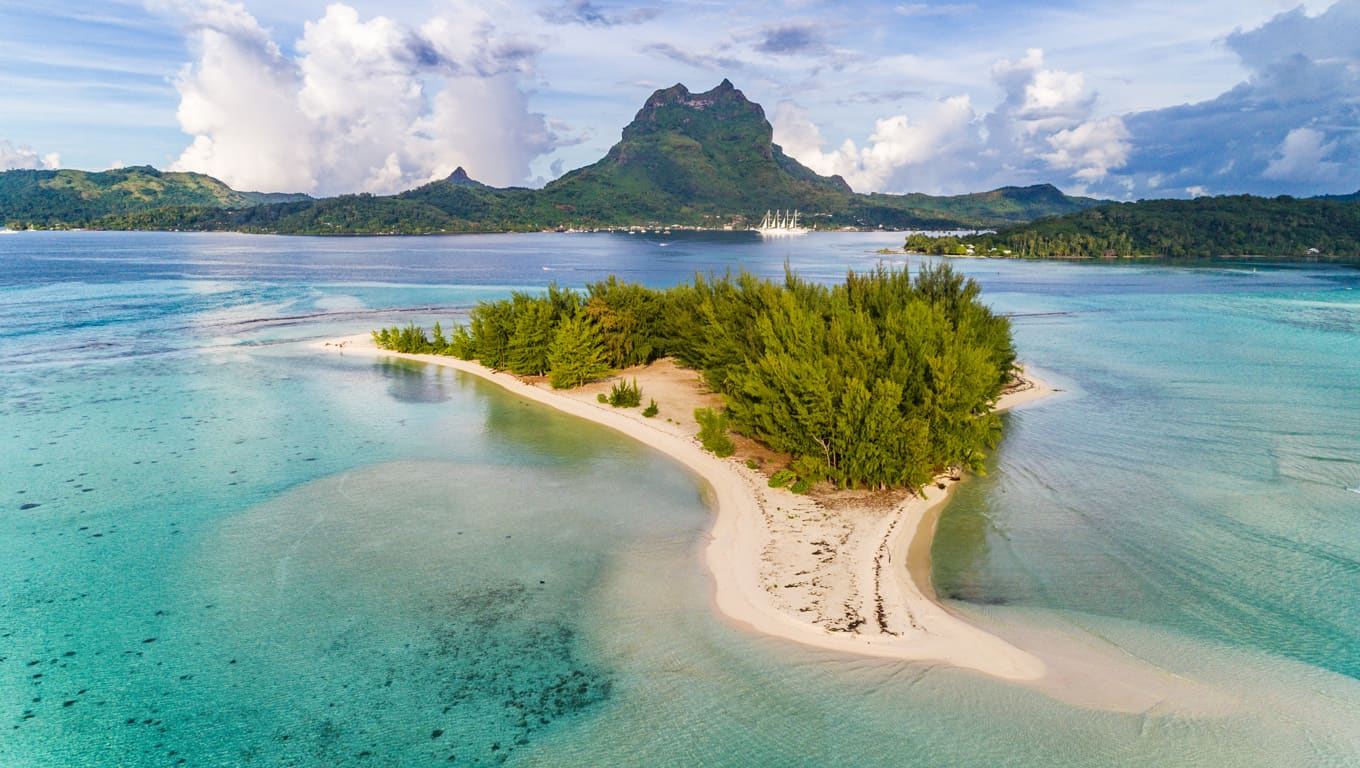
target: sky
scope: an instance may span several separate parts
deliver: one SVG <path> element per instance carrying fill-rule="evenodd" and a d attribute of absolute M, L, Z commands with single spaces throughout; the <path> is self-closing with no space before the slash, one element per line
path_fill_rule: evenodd
<path fill-rule="evenodd" d="M 1125 199 L 1247 193 L 1303 196 L 1360 190 L 1360 0 L 1147 0 L 819 2 L 540 0 L 111 0 L 0 1 L 0 168 L 107 168 L 142 164 L 212 174 L 238 189 L 330 195 L 351 192 L 392 193 L 449 175 L 458 165 L 486 184 L 538 186 L 603 156 L 652 91 L 681 82 L 697 93 L 728 79 L 765 110 L 784 151 L 822 174 L 840 174 L 859 192 L 954 194 L 1046 182 L 1073 194 Z"/>

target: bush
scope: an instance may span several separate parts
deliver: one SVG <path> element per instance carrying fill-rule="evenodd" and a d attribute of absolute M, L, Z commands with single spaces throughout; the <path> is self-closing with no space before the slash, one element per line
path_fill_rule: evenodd
<path fill-rule="evenodd" d="M 603 393 L 599 393 L 597 396 L 597 401 L 603 404 L 609 402 L 609 397 Z"/>
<path fill-rule="evenodd" d="M 735 450 L 735 446 L 727 433 L 728 415 L 725 410 L 716 411 L 711 408 L 695 409 L 694 415 L 701 428 L 698 434 L 699 439 L 704 448 L 721 458 L 731 456 Z"/>
<path fill-rule="evenodd" d="M 783 469 L 774 473 L 768 480 L 768 486 L 774 488 L 786 487 L 797 479 L 796 473 L 788 469 Z"/>
<path fill-rule="evenodd" d="M 641 390 L 634 377 L 631 383 L 621 381 L 614 384 L 608 397 L 608 402 L 615 407 L 638 407 L 641 403 Z"/>
<path fill-rule="evenodd" d="M 406 327 L 383 328 L 372 332 L 372 337 L 376 345 L 380 348 L 402 353 L 429 353 L 434 350 L 424 331 L 413 323 L 409 323 Z"/>
<path fill-rule="evenodd" d="M 655 400 L 652 399 L 646 409 L 643 410 L 642 415 L 647 418 L 655 417 L 659 413 L 659 409 Z"/>
<path fill-rule="evenodd" d="M 800 478 L 789 488 L 792 493 L 801 495 L 808 493 L 814 483 L 806 478 Z"/>

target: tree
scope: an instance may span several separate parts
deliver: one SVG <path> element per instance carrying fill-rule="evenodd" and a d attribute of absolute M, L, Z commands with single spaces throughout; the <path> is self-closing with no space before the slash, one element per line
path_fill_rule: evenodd
<path fill-rule="evenodd" d="M 601 378 L 609 373 L 610 369 L 605 360 L 605 353 L 598 329 L 592 321 L 584 317 L 578 316 L 565 319 L 559 327 L 548 351 L 549 379 L 553 388 L 572 388 L 591 380 Z"/>

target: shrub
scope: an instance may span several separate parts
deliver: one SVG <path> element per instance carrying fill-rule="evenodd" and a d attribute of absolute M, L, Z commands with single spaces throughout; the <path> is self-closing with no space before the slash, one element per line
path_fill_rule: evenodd
<path fill-rule="evenodd" d="M 655 400 L 652 399 L 646 409 L 643 410 L 642 415 L 647 418 L 655 417 L 659 413 L 659 409 Z"/>
<path fill-rule="evenodd" d="M 609 403 L 609 397 L 603 393 L 599 393 L 597 396 L 597 401 L 601 403 Z"/>
<path fill-rule="evenodd" d="M 638 407 L 641 403 L 641 390 L 634 377 L 631 383 L 621 381 L 616 383 L 612 386 L 608 401 L 613 407 Z"/>
<path fill-rule="evenodd" d="M 728 420 L 728 413 L 724 410 L 715 411 L 711 408 L 695 409 L 694 415 L 701 428 L 698 434 L 699 439 L 704 448 L 721 458 L 731 456 L 735 450 L 735 445 L 727 434 Z"/>
<path fill-rule="evenodd" d="M 432 351 L 432 346 L 424 331 L 413 323 L 409 323 L 407 326 L 386 328 L 373 331 L 372 337 L 376 345 L 380 348 L 403 353 L 428 353 Z"/>
<path fill-rule="evenodd" d="M 790 488 L 790 492 L 797 494 L 805 494 L 812 488 L 813 482 L 806 478 L 799 478 Z"/>
<path fill-rule="evenodd" d="M 774 473 L 768 480 L 768 486 L 774 488 L 778 488 L 787 486 L 795 481 L 797 477 L 795 473 L 788 469 L 783 469 Z"/>

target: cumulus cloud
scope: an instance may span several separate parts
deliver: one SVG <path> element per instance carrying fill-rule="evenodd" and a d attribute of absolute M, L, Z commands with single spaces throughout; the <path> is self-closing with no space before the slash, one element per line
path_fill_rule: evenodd
<path fill-rule="evenodd" d="M 1111 170 L 1123 166 L 1127 160 L 1129 149 L 1129 133 L 1119 117 L 1106 117 L 1086 121 L 1072 128 L 1060 130 L 1046 138 L 1054 151 L 1038 155 L 1052 168 L 1071 171 L 1074 178 L 1086 183 L 1103 181 Z"/>
<path fill-rule="evenodd" d="M 56 153 L 49 153 L 41 155 L 29 145 L 15 145 L 8 140 L 0 139 L 0 170 L 22 169 L 27 170 L 52 170 L 60 167 L 60 155 Z"/>
<path fill-rule="evenodd" d="M 774 114 L 775 137 L 794 156 L 821 173 L 840 173 L 859 191 L 961 192 L 1009 184 L 1052 182 L 1070 191 L 1117 198 L 1195 196 L 1219 191 L 1306 195 L 1354 191 L 1360 187 L 1360 41 L 1360 0 L 1339 0 L 1315 16 L 1302 8 L 1283 13 L 1254 29 L 1237 31 L 1222 41 L 1248 72 L 1247 78 L 1210 100 L 1120 115 L 1100 114 L 1098 97 L 1081 73 L 1050 66 L 1039 48 L 996 62 L 990 72 L 1001 98 L 990 106 L 947 98 L 913 112 L 881 117 L 862 146 L 853 141 L 828 142 L 796 105 L 782 105 Z M 896 9 L 906 15 L 928 15 L 948 6 L 909 4 Z"/>
<path fill-rule="evenodd" d="M 1300 195 L 1350 191 L 1360 188 L 1360 52 L 1355 30 L 1360 29 L 1360 0 L 1340 0 L 1318 16 L 1310 16 L 1301 8 L 1280 15 L 1258 28 L 1229 35 L 1226 43 L 1249 71 L 1248 78 L 1212 100 L 1126 116 L 1133 147 L 1123 177 L 1140 197 L 1174 194 L 1182 188 L 1209 187 L 1269 195 L 1286 193 Z"/>
<path fill-rule="evenodd" d="M 542 115 L 530 112 L 520 79 L 530 71 L 536 48 L 501 36 L 484 5 L 457 4 L 416 29 L 381 16 L 365 20 L 347 4 L 331 4 L 321 18 L 307 23 L 291 57 L 286 55 L 242 5 L 221 0 L 181 0 L 172 7 L 185 18 L 196 61 L 182 70 L 176 83 L 181 99 L 177 117 L 183 130 L 195 138 L 172 167 L 209 173 L 241 189 L 297 191 L 326 194 L 360 191 L 390 194 L 446 175 L 461 164 L 476 178 L 499 186 L 527 181 L 530 161 L 555 147 Z"/>
<path fill-rule="evenodd" d="M 831 150 L 800 106 L 788 101 L 777 106 L 773 120 L 776 140 L 793 156 L 821 174 L 840 173 L 855 190 L 892 192 L 921 191 L 940 193 L 974 191 L 980 186 L 1039 182 L 1055 178 L 1077 188 L 1102 179 L 1125 162 L 1128 152 L 1127 131 L 1119 117 L 1092 117 L 1096 94 L 1088 92 L 1082 75 L 1045 67 L 1043 51 L 1031 48 L 1021 59 L 997 61 L 991 75 L 1004 94 L 1001 102 L 988 113 L 978 114 L 967 94 L 943 99 L 912 115 L 901 114 L 879 119 L 863 148 L 850 139 Z"/>
<path fill-rule="evenodd" d="M 1325 160 L 1338 146 L 1337 141 L 1327 142 L 1324 132 L 1312 128 L 1302 127 L 1290 131 L 1281 143 L 1276 154 L 1265 168 L 1263 174 L 1264 178 L 1291 181 L 1301 181 L 1320 176 L 1329 179 L 1336 177 L 1341 164 Z"/>
<path fill-rule="evenodd" d="M 877 120 L 872 134 L 863 149 L 848 139 L 834 149 L 827 149 L 821 132 L 796 103 L 787 100 L 777 105 L 772 122 L 776 140 L 788 154 L 822 175 L 840 174 L 857 191 L 881 191 L 946 186 L 951 164 L 964 163 L 981 148 L 969 96 L 958 96 L 937 103 L 915 118 L 899 115 Z"/>

